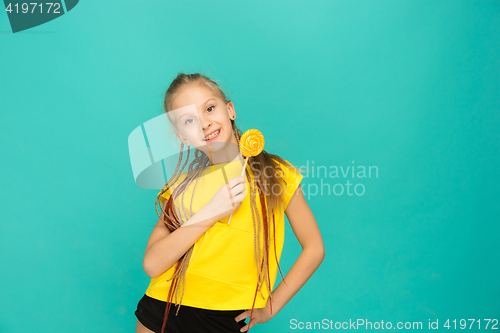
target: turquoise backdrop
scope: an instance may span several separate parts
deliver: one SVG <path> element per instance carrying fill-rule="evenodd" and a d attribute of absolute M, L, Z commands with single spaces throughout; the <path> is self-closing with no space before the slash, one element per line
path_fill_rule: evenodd
<path fill-rule="evenodd" d="M 441 331 L 446 320 L 476 319 L 470 331 L 485 331 L 486 319 L 500 318 L 500 175 L 500 1 L 226 1 L 82 1 L 69 13 L 37 27 L 13 34 L 6 13 L 0 11 L 1 211 L 0 238 L 0 332 L 135 332 L 135 310 L 150 281 L 141 264 L 147 240 L 158 218 L 154 207 L 157 191 L 135 185 L 126 139 L 133 129 L 162 112 L 162 96 L 177 72 L 201 72 L 218 81 L 235 105 L 240 129 L 258 128 L 266 138 L 266 151 L 278 154 L 298 166 L 314 169 L 302 182 L 326 245 L 326 258 L 312 278 L 270 322 L 250 329 L 255 332 L 293 332 L 293 320 L 304 323 L 326 320 L 342 323 L 361 319 L 376 322 L 422 322 L 424 329 L 437 320 Z M 281 266 L 286 273 L 302 249 L 288 224 Z M 358 177 L 365 166 L 366 178 Z"/>

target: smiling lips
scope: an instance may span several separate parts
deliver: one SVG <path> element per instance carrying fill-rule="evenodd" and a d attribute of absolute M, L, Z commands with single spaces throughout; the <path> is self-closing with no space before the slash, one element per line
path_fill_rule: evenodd
<path fill-rule="evenodd" d="M 210 135 L 206 136 L 204 140 L 207 141 L 209 141 L 214 138 L 220 133 L 220 129 L 218 130 L 217 130 L 211 133 Z"/>

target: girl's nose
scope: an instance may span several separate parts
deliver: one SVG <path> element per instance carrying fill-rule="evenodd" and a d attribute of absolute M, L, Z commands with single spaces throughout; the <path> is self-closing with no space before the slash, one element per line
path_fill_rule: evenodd
<path fill-rule="evenodd" d="M 211 125 L 211 121 L 205 117 L 203 115 L 200 119 L 201 124 L 203 131 L 204 131 L 210 127 Z"/>

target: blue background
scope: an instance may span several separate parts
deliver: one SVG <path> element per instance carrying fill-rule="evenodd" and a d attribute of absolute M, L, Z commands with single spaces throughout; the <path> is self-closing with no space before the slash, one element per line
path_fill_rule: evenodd
<path fill-rule="evenodd" d="M 36 28 L 12 34 L 6 12 L 0 13 L 1 207 L 0 242 L 1 275 L 0 332 L 135 332 L 135 308 L 150 282 L 141 265 L 145 247 L 157 217 L 154 207 L 157 191 L 142 189 L 134 183 L 126 140 L 133 129 L 162 112 L 162 96 L 177 72 L 201 72 L 218 81 L 235 105 L 240 129 L 259 128 L 266 138 L 266 150 L 301 166 L 377 166 L 379 176 L 364 179 L 304 177 L 303 185 L 306 190 L 322 184 L 364 184 L 364 195 L 324 194 L 308 198 L 325 240 L 326 257 L 322 265 L 295 297 L 269 323 L 251 328 L 255 332 L 290 332 L 290 320 L 306 321 L 367 319 L 373 322 L 421 321 L 426 329 L 428 320 L 439 320 L 440 330 L 446 319 L 500 318 L 499 188 L 500 124 L 500 1 L 144 1 L 81 1 L 71 12 Z M 288 224 L 281 268 L 287 273 L 301 249 Z"/>

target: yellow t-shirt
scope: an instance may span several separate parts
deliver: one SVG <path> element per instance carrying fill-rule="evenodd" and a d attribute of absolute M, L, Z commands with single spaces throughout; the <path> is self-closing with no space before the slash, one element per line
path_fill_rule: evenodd
<path fill-rule="evenodd" d="M 229 216 L 216 222 L 194 244 L 193 252 L 189 262 L 185 277 L 184 293 L 182 301 L 182 305 L 214 310 L 228 310 L 251 309 L 257 286 L 258 273 L 255 260 L 254 227 L 250 205 L 249 184 L 247 179 L 246 192 L 247 194 L 240 207 L 234 212 L 229 227 L 227 223 Z M 214 165 L 215 170 L 208 166 L 204 171 L 198 181 L 192 205 L 193 214 L 209 202 L 218 189 L 231 179 L 241 175 L 242 165 L 240 161 Z M 275 213 L 276 258 L 280 259 L 284 240 L 284 212 L 292 196 L 302 180 L 303 176 L 299 173 L 278 162 L 284 171 L 282 175 L 286 185 L 282 190 L 284 194 L 283 208 Z M 174 274 L 175 264 L 158 277 L 151 279 L 146 295 L 166 302 L 169 289 L 172 281 L 166 282 Z M 272 216 L 269 216 L 271 225 L 271 234 L 269 258 L 269 271 L 272 291 L 278 272 L 274 250 L 272 232 Z M 264 282 L 260 288 L 265 299 L 258 293 L 255 302 L 255 308 L 264 308 L 268 297 L 267 287 Z M 188 217 L 195 180 L 185 191 L 184 204 L 185 213 Z M 258 211 L 262 213 L 259 195 L 257 193 L 256 200 Z M 182 285 L 180 280 L 177 302 L 181 299 Z M 184 172 L 174 186 L 179 184 L 186 176 Z M 163 193 L 162 198 L 167 199 L 170 195 L 170 191 Z M 261 250 L 263 247 L 263 229 L 261 225 Z M 180 198 L 176 198 L 175 205 L 180 208 Z M 247 170 L 252 174 L 251 169 L 248 165 Z M 279 193 L 277 188 L 274 193 Z M 268 174 L 272 171 L 267 169 Z"/>

